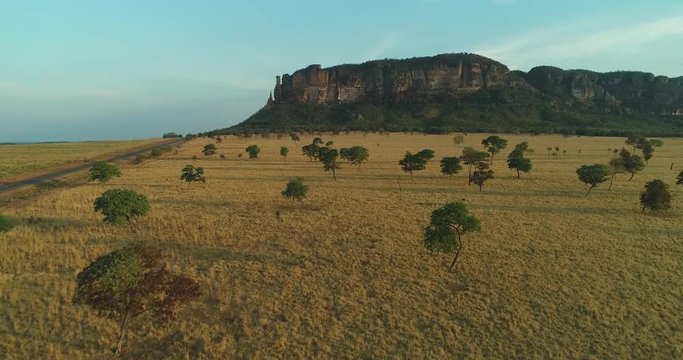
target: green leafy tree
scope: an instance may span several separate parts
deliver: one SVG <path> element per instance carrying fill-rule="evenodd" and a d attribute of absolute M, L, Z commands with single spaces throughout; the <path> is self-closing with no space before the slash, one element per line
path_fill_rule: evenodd
<path fill-rule="evenodd" d="M 261 151 L 258 145 L 251 145 L 247 147 L 246 146 L 245 150 L 249 155 L 249 159 L 254 159 L 258 158 L 258 155 L 260 152 Z"/>
<path fill-rule="evenodd" d="M 282 146 L 280 149 L 280 155 L 284 158 L 285 162 L 289 151 L 287 147 Z"/>
<path fill-rule="evenodd" d="M 462 152 L 461 160 L 468 168 L 468 185 L 471 184 L 472 176 L 472 170 L 475 165 L 483 161 L 485 161 L 490 157 L 489 153 L 476 150 L 471 147 L 465 147 Z"/>
<path fill-rule="evenodd" d="M 644 159 L 646 164 L 652 157 L 654 152 L 654 147 L 650 142 L 646 142 L 640 145 L 640 149 L 643 155 L 643 159 Z"/>
<path fill-rule="evenodd" d="M 214 155 L 217 151 L 217 148 L 215 144 L 211 143 L 204 146 L 204 148 L 202 151 L 202 153 L 206 156 L 210 156 Z"/>
<path fill-rule="evenodd" d="M 295 177 L 288 182 L 286 186 L 285 190 L 282 191 L 282 195 L 287 198 L 291 199 L 292 201 L 296 200 L 301 201 L 305 198 L 308 192 L 308 186 L 305 185 L 300 177 Z"/>
<path fill-rule="evenodd" d="M 679 172 L 679 173 L 677 177 L 677 181 L 676 184 L 679 185 L 683 185 L 683 171 Z"/>
<path fill-rule="evenodd" d="M 136 217 L 145 215 L 149 212 L 150 208 L 149 202 L 145 196 L 134 191 L 122 189 L 111 189 L 106 191 L 94 201 L 94 208 L 95 212 L 100 212 L 105 216 L 103 221 L 118 225 L 127 222 Z"/>
<path fill-rule="evenodd" d="M 406 151 L 404 158 L 398 162 L 401 167 L 403 171 L 408 173 L 412 176 L 414 172 L 424 170 L 426 167 L 428 160 L 423 157 L 418 154 L 420 153 L 412 154 Z"/>
<path fill-rule="evenodd" d="M 9 218 L 3 215 L 0 215 L 0 233 L 8 232 L 14 229 L 15 225 L 14 221 L 13 221 Z"/>
<path fill-rule="evenodd" d="M 642 211 L 643 213 L 647 207 L 652 211 L 665 210 L 670 208 L 671 195 L 668 189 L 668 185 L 661 180 L 655 179 L 655 180 L 647 182 L 645 186 L 645 190 L 640 194 L 640 202 L 642 206 Z"/>
<path fill-rule="evenodd" d="M 455 253 L 455 256 L 449 267 L 449 273 L 453 268 L 463 247 L 462 235 L 480 230 L 480 222 L 476 217 L 470 214 L 465 204 L 460 201 L 455 203 L 449 203 L 438 209 L 432 212 L 430 225 L 425 228 L 423 243 L 430 252 Z"/>
<path fill-rule="evenodd" d="M 593 188 L 609 179 L 610 171 L 609 166 L 602 164 L 596 164 L 592 165 L 584 165 L 577 169 L 576 172 L 580 181 L 581 181 L 587 185 L 590 185 L 589 189 L 586 195 L 590 193 Z"/>
<path fill-rule="evenodd" d="M 201 167 L 196 167 L 188 164 L 181 170 L 181 174 L 180 179 L 186 181 L 190 186 L 192 182 L 206 182 L 204 174 L 204 169 Z"/>
<path fill-rule="evenodd" d="M 492 135 L 482 140 L 482 144 L 491 155 L 490 158 L 491 165 L 493 160 L 494 155 L 506 148 L 507 144 L 507 140 L 495 135 Z"/>
<path fill-rule="evenodd" d="M 619 158 L 615 158 L 610 160 L 609 164 L 610 172 L 610 183 L 608 189 L 609 190 L 611 190 L 612 185 L 616 175 L 619 174 L 626 172 L 626 170 L 624 164 L 624 159 L 620 157 Z"/>
<path fill-rule="evenodd" d="M 619 154 L 619 156 L 622 160 L 622 163 L 625 171 L 631 174 L 629 181 L 632 180 L 636 172 L 639 172 L 643 170 L 645 166 L 645 164 L 642 157 L 632 154 L 625 149 L 622 149 Z"/>
<path fill-rule="evenodd" d="M 336 170 L 341 168 L 339 162 L 338 164 L 339 153 L 337 149 L 331 149 L 324 146 L 324 151 L 321 151 L 320 160 L 323 164 L 323 167 L 326 172 L 329 171 L 332 171 L 334 180 L 336 181 Z"/>
<path fill-rule="evenodd" d="M 434 151 L 430 149 L 422 149 L 415 155 L 417 155 L 423 158 L 427 161 L 431 160 L 435 155 Z"/>
<path fill-rule="evenodd" d="M 344 148 L 340 149 L 340 159 L 349 161 L 352 164 L 357 166 L 357 170 L 359 170 L 362 163 L 366 161 L 369 157 L 369 152 L 367 148 L 360 146 L 354 146 L 350 148 Z"/>
<path fill-rule="evenodd" d="M 128 324 L 131 319 L 147 316 L 151 321 L 170 321 L 176 318 L 179 306 L 200 297 L 200 288 L 196 281 L 188 277 L 171 273 L 167 268 L 160 250 L 144 246 L 130 246 L 101 256 L 81 271 L 77 276 L 76 293 L 73 300 L 75 304 L 90 306 L 99 315 L 114 320 L 119 324 L 119 336 L 114 352 L 115 357 L 120 353 L 126 334 Z"/>
<path fill-rule="evenodd" d="M 524 157 L 524 153 L 527 148 L 528 150 L 528 145 L 519 144 L 509 155 L 507 159 L 508 168 L 516 170 L 518 179 L 520 178 L 520 171 L 526 173 L 530 172 L 532 168 L 532 164 L 529 158 Z"/>
<path fill-rule="evenodd" d="M 494 178 L 494 171 L 490 169 L 488 162 L 482 161 L 477 163 L 474 171 L 471 176 L 471 181 L 480 187 L 479 188 L 480 193 L 483 186 L 487 180 Z"/>
<path fill-rule="evenodd" d="M 445 175 L 451 176 L 455 174 L 463 168 L 460 164 L 460 159 L 457 157 L 444 157 L 440 162 L 441 168 L 441 172 Z"/>
<path fill-rule="evenodd" d="M 93 165 L 89 171 L 89 181 L 96 181 L 102 183 L 108 182 L 115 177 L 121 176 L 121 172 L 116 165 L 109 163 L 105 161 L 96 161 Z"/>
<path fill-rule="evenodd" d="M 310 161 L 317 160 L 320 150 L 320 146 L 315 144 L 310 144 L 302 147 L 302 153 L 309 158 Z"/>
<path fill-rule="evenodd" d="M 648 142 L 646 138 L 640 135 L 630 135 L 632 136 L 628 136 L 625 142 L 628 146 L 629 145 L 633 147 L 633 151 L 635 154 L 635 150 L 639 148 L 642 143 Z"/>

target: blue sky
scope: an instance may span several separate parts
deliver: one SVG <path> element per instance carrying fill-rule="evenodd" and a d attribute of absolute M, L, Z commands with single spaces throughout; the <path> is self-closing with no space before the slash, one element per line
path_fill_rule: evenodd
<path fill-rule="evenodd" d="M 577 0 L 500 0 L 460 1 L 452 0 L 242 1 L 138 0 L 134 1 L 4 0 L 0 4 L 0 142 L 27 141 L 113 139 L 155 137 L 166 131 L 197 132 L 235 125 L 263 106 L 278 74 L 289 73 L 313 63 L 330 66 L 342 63 L 355 63 L 380 58 L 402 58 L 450 52 L 474 52 L 493 58 L 514 69 L 527 70 L 539 64 L 601 71 L 620 70 L 641 70 L 669 76 L 683 76 L 683 2 L 677 1 Z"/>

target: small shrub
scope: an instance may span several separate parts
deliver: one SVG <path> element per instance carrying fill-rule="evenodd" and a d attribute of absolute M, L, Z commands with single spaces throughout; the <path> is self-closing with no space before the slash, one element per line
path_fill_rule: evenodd
<path fill-rule="evenodd" d="M 89 172 L 89 181 L 96 181 L 102 183 L 108 182 L 115 177 L 120 177 L 121 173 L 117 166 L 113 164 L 109 163 L 105 161 L 96 161 L 93 165 Z"/>
<path fill-rule="evenodd" d="M 8 232 L 12 230 L 15 226 L 15 224 L 13 220 L 5 216 L 1 215 L 0 216 L 0 233 L 4 232 Z"/>
<path fill-rule="evenodd" d="M 285 190 L 282 191 L 282 195 L 286 198 L 292 199 L 292 201 L 296 200 L 300 201 L 304 199 L 308 192 L 308 187 L 304 184 L 302 179 L 299 177 L 295 177 L 288 182 L 286 186 Z"/>

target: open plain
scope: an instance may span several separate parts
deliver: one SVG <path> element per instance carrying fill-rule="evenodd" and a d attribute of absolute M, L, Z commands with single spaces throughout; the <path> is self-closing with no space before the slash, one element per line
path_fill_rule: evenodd
<path fill-rule="evenodd" d="M 321 137 L 338 148 L 361 145 L 369 149 L 371 158 L 358 169 L 343 164 L 336 181 L 319 164 L 301 156 L 301 146 L 310 143 L 313 137 L 306 135 L 297 143 L 286 137 L 224 138 L 213 157 L 204 157 L 200 150 L 213 139 L 199 138 L 184 144 L 177 153 L 122 168 L 123 176 L 103 185 L 95 183 L 55 189 L 21 202 L 4 202 L 0 211 L 21 223 L 14 231 L 0 235 L 0 353 L 19 358 L 77 359 L 98 357 L 113 349 L 118 331 L 117 323 L 97 316 L 86 307 L 72 305 L 76 274 L 97 257 L 119 247 L 141 241 L 161 248 L 169 255 L 171 268 L 197 279 L 203 291 L 201 299 L 184 308 L 177 321 L 160 326 L 141 319 L 132 322 L 123 356 L 129 358 L 519 358 L 683 358 L 683 186 L 674 185 L 676 176 L 683 168 L 683 139 L 665 138 L 645 169 L 628 182 L 628 175 L 618 175 L 611 190 L 603 183 L 586 196 L 586 189 L 574 172 L 582 164 L 607 163 L 613 155 L 608 149 L 625 147 L 624 138 L 503 135 L 509 146 L 493 159 L 494 176 L 479 193 L 475 185 L 467 186 L 466 169 L 451 178 L 440 174 L 438 161 L 445 156 L 459 156 L 464 145 L 481 149 L 482 134 L 467 134 L 464 144 L 456 146 L 449 135 L 354 134 Z M 421 237 L 431 212 L 445 203 L 463 199 L 481 222 L 481 232 L 465 235 L 465 246 L 453 273 L 448 272 L 451 256 L 426 252 Z M 124 226 L 106 225 L 91 206 L 98 195 L 109 188 L 129 188 L 147 195 L 153 205 L 149 215 Z M 672 209 L 658 213 L 641 213 L 638 198 L 645 182 L 657 178 L 669 183 L 673 196 Z M 520 179 L 505 164 L 506 155 L 521 141 L 529 141 L 534 169 Z M 411 177 L 401 172 L 398 162 L 405 152 L 431 148 L 437 153 L 426 169 Z M 280 193 L 293 176 L 301 176 L 311 190 L 302 203 L 285 200 Z M 180 169 L 188 163 L 205 168 L 207 183 L 187 185 L 179 180 Z M 258 159 L 248 160 L 244 148 L 257 143 L 262 149 Z M 556 146 L 567 151 L 552 157 L 545 149 Z M 285 162 L 279 155 L 280 145 L 291 149 Z"/>

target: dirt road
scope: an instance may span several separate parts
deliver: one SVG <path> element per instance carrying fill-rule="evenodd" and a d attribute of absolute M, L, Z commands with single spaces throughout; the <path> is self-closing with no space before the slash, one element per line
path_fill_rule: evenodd
<path fill-rule="evenodd" d="M 51 179 L 55 179 L 87 169 L 91 167 L 95 161 L 90 161 L 71 167 L 62 169 L 37 176 L 17 181 L 4 184 L 0 184 L 0 193 L 15 190 L 26 186 L 35 185 Z M 159 143 L 132 151 L 124 154 L 113 156 L 104 160 L 109 162 L 116 161 L 132 157 L 153 150 L 153 149 L 167 146 L 171 146 L 184 141 L 182 138 Z"/>

